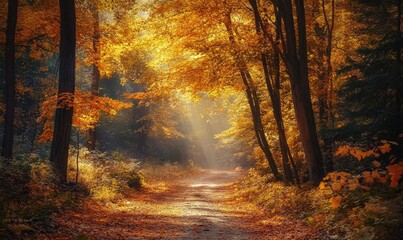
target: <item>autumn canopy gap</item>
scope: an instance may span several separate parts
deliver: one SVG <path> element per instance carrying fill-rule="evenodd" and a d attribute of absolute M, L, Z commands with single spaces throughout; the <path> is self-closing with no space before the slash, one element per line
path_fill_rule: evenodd
<path fill-rule="evenodd" d="M 137 0 L 0 0 L 0 239 L 386 239 L 399 239 L 402 235 L 403 116 L 402 99 L 403 88 L 401 55 L 402 33 L 401 0 Z"/>

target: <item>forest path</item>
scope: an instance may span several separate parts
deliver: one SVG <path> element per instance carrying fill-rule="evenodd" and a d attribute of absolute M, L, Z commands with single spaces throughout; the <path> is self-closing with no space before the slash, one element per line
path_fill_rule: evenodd
<path fill-rule="evenodd" d="M 268 215 L 261 209 L 252 204 L 236 199 L 231 184 L 242 176 L 240 172 L 233 171 L 211 170 L 204 170 L 199 175 L 164 184 L 159 187 L 134 194 L 128 198 L 106 206 L 90 202 L 85 203 L 81 210 L 67 213 L 54 219 L 54 223 L 57 228 L 52 234 L 44 234 L 51 239 L 184 239 L 314 239 L 315 230 L 299 220 L 278 215 Z M 299 234 L 303 232 L 303 237 Z"/>

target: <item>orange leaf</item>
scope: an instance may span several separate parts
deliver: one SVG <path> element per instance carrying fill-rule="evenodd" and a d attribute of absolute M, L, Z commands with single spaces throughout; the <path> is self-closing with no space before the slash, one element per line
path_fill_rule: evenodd
<path fill-rule="evenodd" d="M 383 153 L 383 154 L 388 153 L 391 151 L 391 145 L 388 143 L 385 144 L 377 148 Z"/>
<path fill-rule="evenodd" d="M 349 190 L 353 191 L 354 190 L 358 188 L 359 184 L 359 183 L 358 179 L 350 179 L 349 178 L 348 183 Z"/>
<path fill-rule="evenodd" d="M 330 198 L 329 202 L 330 202 L 332 208 L 336 209 L 340 207 L 342 198 L 341 196 L 337 195 L 337 196 Z"/>
<path fill-rule="evenodd" d="M 341 190 L 342 185 L 339 183 L 332 183 L 331 186 L 334 191 L 337 191 Z"/>
<path fill-rule="evenodd" d="M 381 177 L 378 171 L 376 170 L 375 170 L 371 172 L 371 176 L 375 179 L 379 179 Z"/>
<path fill-rule="evenodd" d="M 375 161 L 372 162 L 375 167 L 378 168 L 381 166 L 380 162 L 375 160 Z"/>
<path fill-rule="evenodd" d="M 367 171 L 364 171 L 362 174 L 363 178 L 364 176 L 364 181 L 367 183 L 373 183 L 374 181 L 373 177 L 371 176 L 371 172 Z"/>
<path fill-rule="evenodd" d="M 392 175 L 391 179 L 391 183 L 390 186 L 393 187 L 398 187 L 400 178 L 402 177 L 398 175 Z"/>
<path fill-rule="evenodd" d="M 387 178 L 385 177 L 381 177 L 380 176 L 379 181 L 384 184 L 387 182 Z"/>
<path fill-rule="evenodd" d="M 326 188 L 326 184 L 327 183 L 321 182 L 319 186 L 319 189 L 322 190 Z"/>

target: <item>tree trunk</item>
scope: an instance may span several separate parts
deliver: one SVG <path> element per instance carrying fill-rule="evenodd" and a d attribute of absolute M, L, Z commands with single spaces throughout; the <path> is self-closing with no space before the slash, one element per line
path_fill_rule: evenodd
<path fill-rule="evenodd" d="M 68 95 L 70 103 L 73 99 L 75 86 L 75 58 L 76 36 L 76 28 L 75 7 L 74 0 L 59 0 L 61 17 L 60 54 L 60 70 L 58 92 L 58 96 Z M 67 181 L 67 172 L 68 154 L 72 123 L 73 110 L 73 106 L 62 106 L 66 103 L 59 100 L 56 112 L 53 138 L 51 148 L 50 160 L 54 163 L 62 181 Z"/>
<path fill-rule="evenodd" d="M 5 115 L 4 130 L 2 150 L 1 155 L 7 159 L 11 159 L 13 154 L 14 132 L 15 99 L 16 92 L 15 67 L 15 38 L 17 19 L 18 0 L 8 0 L 8 14 L 6 36 L 6 44 L 5 75 L 5 79 L 6 85 L 4 95 L 6 108 Z"/>
<path fill-rule="evenodd" d="M 294 23 L 294 18 L 291 0 L 283 0 L 285 1 L 274 2 L 278 7 L 283 20 L 286 36 L 284 46 L 286 47 L 285 52 L 285 62 L 290 78 L 294 107 L 297 121 L 305 154 L 308 164 L 309 180 L 315 184 L 319 184 L 324 176 L 323 162 L 318 140 L 310 96 L 310 92 L 308 76 L 307 50 L 306 43 L 306 32 L 305 19 L 304 4 L 303 0 L 295 0 L 296 14 L 298 34 L 298 45 Z"/>
<path fill-rule="evenodd" d="M 268 57 L 268 53 L 261 53 L 261 61 L 264 72 L 264 76 L 266 84 L 269 94 L 271 100 L 273 113 L 275 120 L 277 128 L 279 138 L 280 146 L 282 157 L 285 179 L 287 182 L 294 183 L 294 180 L 292 174 L 289 157 L 291 157 L 288 153 L 287 149 L 288 145 L 286 138 L 281 110 L 280 91 L 275 91 L 273 85 L 278 86 L 280 83 L 279 57 L 278 54 L 277 49 L 272 49 L 274 50 L 273 63 L 273 84 L 272 82 L 269 70 Z M 255 21 L 255 29 L 257 34 L 260 35 L 262 26 L 260 24 L 261 20 L 256 0 L 249 0 L 251 5 L 254 13 Z M 276 16 L 276 22 L 280 21 Z M 296 180 L 298 178 L 296 175 Z"/>
<path fill-rule="evenodd" d="M 279 172 L 266 137 L 264 127 L 261 119 L 260 104 L 256 90 L 256 88 L 254 85 L 253 80 L 250 74 L 245 61 L 239 54 L 235 54 L 235 58 L 237 66 L 239 70 L 244 84 L 247 97 L 251 112 L 256 136 L 259 146 L 263 152 L 268 162 L 270 168 L 273 174 L 277 180 L 281 180 L 282 178 Z M 235 49 L 239 49 L 237 45 L 232 27 L 232 25 L 230 13 L 227 13 L 225 17 L 226 17 L 224 24 L 226 28 L 228 35 L 230 43 L 234 46 Z"/>
<path fill-rule="evenodd" d="M 401 0 L 397 0 L 397 27 L 396 50 L 396 75 L 397 73 L 396 80 L 396 107 L 397 121 L 396 121 L 399 125 L 397 128 L 397 138 L 399 145 L 398 144 L 397 156 L 401 159 L 403 155 L 403 123 L 402 98 L 401 94 L 403 93 L 403 85 L 401 77 Z"/>
<path fill-rule="evenodd" d="M 93 15 L 94 21 L 93 44 L 93 48 L 94 60 L 92 76 L 91 88 L 91 92 L 92 96 L 97 97 L 99 96 L 99 89 L 100 73 L 99 68 L 100 54 L 99 43 L 100 37 L 99 16 L 99 12 L 96 3 L 94 3 Z M 89 151 L 94 151 L 96 147 L 96 126 L 93 126 L 93 128 L 89 129 L 87 146 Z"/>
<path fill-rule="evenodd" d="M 335 1 L 333 0 L 331 2 L 331 20 L 329 17 L 327 13 L 326 14 L 325 2 L 326 1 L 322 0 L 322 8 L 326 26 L 326 40 L 325 59 L 326 67 L 324 75 L 324 91 L 326 91 L 325 99 L 326 103 L 326 108 L 325 117 L 326 121 L 325 126 L 328 128 L 334 128 L 333 111 L 333 79 L 332 56 L 332 50 L 333 32 L 335 20 Z M 325 164 L 326 172 L 331 172 L 334 170 L 333 163 L 333 153 L 334 143 L 332 139 L 328 136 L 323 136 L 323 150 L 325 158 Z"/>

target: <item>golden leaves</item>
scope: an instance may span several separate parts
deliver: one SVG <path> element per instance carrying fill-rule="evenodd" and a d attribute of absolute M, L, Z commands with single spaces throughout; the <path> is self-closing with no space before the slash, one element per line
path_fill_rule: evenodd
<path fill-rule="evenodd" d="M 377 161 L 373 161 L 372 164 L 377 168 L 370 171 L 368 170 L 356 175 L 352 175 L 348 173 L 342 172 L 332 172 L 327 175 L 319 185 L 318 189 L 324 192 L 324 194 L 328 194 L 333 195 L 337 192 L 353 191 L 359 188 L 369 190 L 371 185 L 376 184 L 374 183 L 388 184 L 390 179 L 390 187 L 394 188 L 399 186 L 399 182 L 403 174 L 403 162 L 401 162 L 387 166 L 386 169 L 381 169 L 381 164 Z M 329 201 L 331 205 L 331 207 L 336 209 L 340 207 L 341 198 L 340 193 L 331 197 Z"/>
<path fill-rule="evenodd" d="M 94 96 L 90 93 L 84 92 L 77 90 L 75 94 L 69 93 L 65 93 L 59 94 L 58 98 L 54 95 L 43 102 L 42 103 L 40 109 L 40 115 L 37 120 L 38 123 L 44 121 L 43 131 L 39 138 L 39 142 L 43 143 L 52 139 L 53 129 L 53 116 L 56 108 L 74 108 L 73 121 L 73 126 L 83 131 L 90 129 L 95 127 L 99 119 L 99 113 L 103 112 L 110 115 L 116 115 L 117 111 L 122 109 L 131 107 L 133 104 L 126 103 L 106 97 L 102 97 Z"/>
<path fill-rule="evenodd" d="M 349 154 L 355 158 L 359 161 L 360 161 L 371 156 L 378 157 L 382 154 L 386 154 L 391 152 L 392 148 L 391 144 L 396 145 L 398 144 L 395 142 L 383 140 L 381 141 L 382 145 L 378 146 L 371 150 L 362 150 L 361 148 L 348 146 L 349 145 L 339 146 L 339 147 L 335 154 L 335 156 L 345 157 Z M 374 163 L 374 165 L 376 164 L 378 163 Z M 374 166 L 377 167 L 379 166 Z"/>
<path fill-rule="evenodd" d="M 363 159 L 373 155 L 373 156 L 377 157 L 380 155 L 372 150 L 365 151 L 359 148 L 355 147 L 351 147 L 346 145 L 347 146 L 340 146 L 336 152 L 335 155 L 336 156 L 344 157 L 348 155 L 349 154 L 351 155 L 359 161 L 360 161 Z"/>
<path fill-rule="evenodd" d="M 331 188 L 335 191 L 337 191 L 341 190 L 342 186 L 343 185 L 339 182 L 336 182 L 331 184 Z"/>
<path fill-rule="evenodd" d="M 365 183 L 373 183 L 374 181 L 374 177 L 373 179 L 372 175 L 370 171 L 364 171 L 362 174 L 363 180 L 364 178 Z"/>

